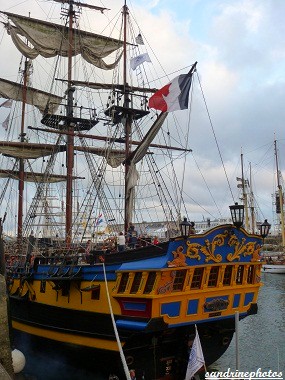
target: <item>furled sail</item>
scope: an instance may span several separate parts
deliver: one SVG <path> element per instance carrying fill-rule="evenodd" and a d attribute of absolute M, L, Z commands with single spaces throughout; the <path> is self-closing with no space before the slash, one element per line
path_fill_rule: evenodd
<path fill-rule="evenodd" d="M 134 91 L 138 92 L 149 93 L 154 93 L 158 90 L 155 88 L 149 88 L 133 86 L 124 86 L 123 84 L 105 83 L 88 82 L 80 81 L 73 80 L 72 83 L 73 85 L 78 86 L 87 87 L 98 90 L 102 89 L 103 90 L 111 90 L 116 89 L 121 91 L 125 91 L 126 89 L 130 92 L 134 92 Z"/>
<path fill-rule="evenodd" d="M 15 45 L 22 54 L 28 58 L 33 59 L 40 55 L 47 58 L 59 55 L 67 57 L 70 49 L 68 35 L 69 28 L 63 26 L 6 12 L 2 12 L 13 22 L 14 26 L 8 23 L 6 25 L 8 33 L 10 34 Z M 93 65 L 106 70 L 113 69 L 121 58 L 122 52 L 113 64 L 106 64 L 103 59 L 124 45 L 122 41 L 83 31 L 73 30 L 72 56 L 80 54 L 85 60 Z M 25 37 L 32 47 L 28 46 L 19 36 Z"/>
<path fill-rule="evenodd" d="M 66 145 L 60 145 L 48 144 L 20 142 L 0 141 L 0 153 L 6 156 L 17 158 L 28 159 L 35 159 L 46 156 L 51 155 L 55 153 L 62 152 L 66 152 Z M 105 148 L 95 147 L 90 147 L 86 148 L 79 146 L 75 146 L 74 149 L 82 152 L 86 151 L 90 153 L 105 157 L 109 165 L 113 167 L 117 167 L 124 161 L 125 155 L 125 150 L 120 150 L 112 149 L 106 150 Z"/>
<path fill-rule="evenodd" d="M 99 156 L 105 157 L 106 160 L 109 165 L 113 168 L 117 168 L 125 159 L 125 150 L 113 149 L 109 149 L 97 147 L 92 147 L 84 148 L 86 147 L 75 146 L 74 149 L 78 151 L 87 151 L 87 152 L 95 154 Z"/>
<path fill-rule="evenodd" d="M 60 145 L 46 144 L 20 142 L 0 141 L 0 153 L 4 154 L 4 155 L 16 158 L 29 159 L 35 159 L 41 157 L 47 156 L 52 154 L 56 151 L 57 152 L 62 151 L 66 151 L 66 145 L 58 146 Z"/>
<path fill-rule="evenodd" d="M 134 164 L 138 163 L 145 155 L 152 142 L 156 136 L 163 124 L 168 114 L 167 112 L 163 112 L 165 113 L 161 113 L 147 133 L 142 140 L 138 146 L 126 159 L 127 160 Z"/>
<path fill-rule="evenodd" d="M 24 174 L 24 178 L 25 182 L 43 182 L 48 183 L 65 182 L 67 177 L 63 175 L 61 175 L 53 174 L 48 176 L 44 173 L 25 172 Z M 20 176 L 19 175 L 19 171 L 11 170 L 6 170 L 0 169 L 0 178 L 11 178 L 17 180 L 19 180 Z M 79 177 L 73 176 L 72 179 L 83 179 L 86 177 Z"/>
<path fill-rule="evenodd" d="M 131 220 L 135 194 L 135 188 L 139 178 L 139 175 L 136 169 L 135 165 L 145 156 L 150 145 L 162 126 L 168 114 L 166 111 L 165 113 L 161 113 L 148 132 L 142 140 L 140 144 L 126 159 L 129 163 L 129 168 L 128 173 L 126 179 L 126 197 L 128 208 L 126 209 L 126 213 L 128 220 Z"/>
<path fill-rule="evenodd" d="M 33 105 L 39 109 L 42 114 L 46 110 L 50 113 L 55 113 L 59 106 L 63 98 L 37 89 L 30 87 L 26 88 L 25 100 L 27 104 Z M 12 99 L 16 101 L 23 101 L 23 91 L 24 87 L 21 84 L 0 78 L 0 97 L 6 98 L 8 99 Z"/>

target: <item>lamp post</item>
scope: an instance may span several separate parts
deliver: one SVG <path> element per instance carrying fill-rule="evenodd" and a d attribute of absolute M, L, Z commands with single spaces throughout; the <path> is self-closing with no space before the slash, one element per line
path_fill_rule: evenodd
<path fill-rule="evenodd" d="M 229 206 L 233 223 L 235 226 L 235 227 L 239 228 L 243 225 L 244 217 L 244 207 L 243 205 L 239 205 L 236 201 L 235 204 L 231 206 Z"/>
<path fill-rule="evenodd" d="M 190 232 L 191 226 L 192 225 L 188 222 L 186 217 L 184 217 L 184 219 L 180 224 L 180 230 L 181 234 L 184 238 L 188 237 Z"/>
<path fill-rule="evenodd" d="M 271 223 L 270 225 L 267 220 L 266 218 L 265 220 L 260 226 L 260 234 L 263 239 L 269 234 L 269 231 L 271 227 Z"/>

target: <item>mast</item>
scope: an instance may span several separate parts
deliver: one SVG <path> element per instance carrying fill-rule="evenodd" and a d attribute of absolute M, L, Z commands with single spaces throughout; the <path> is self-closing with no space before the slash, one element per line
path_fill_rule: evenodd
<path fill-rule="evenodd" d="M 67 131 L 72 133 L 67 134 L 67 156 L 66 160 L 67 170 L 66 197 L 66 246 L 70 247 L 71 242 L 72 238 L 72 212 L 73 190 L 73 186 L 72 182 L 74 163 L 74 136 L 73 134 L 74 130 L 74 126 L 72 122 L 73 114 L 73 95 L 74 89 L 71 82 L 72 78 L 72 57 L 73 35 L 73 22 L 75 15 L 73 8 L 73 2 L 69 1 L 68 17 L 69 23 L 69 28 L 68 37 L 69 41 L 68 62 L 68 79 L 67 98 L 68 96 L 66 113 L 67 115 Z"/>
<path fill-rule="evenodd" d="M 252 179 L 251 162 L 250 164 L 250 205 L 251 223 L 251 232 L 254 233 L 255 233 L 255 221 L 254 204 L 254 200 L 252 184 Z"/>
<path fill-rule="evenodd" d="M 24 159 L 20 157 L 19 162 L 19 172 L 18 195 L 18 213 L 17 234 L 17 238 L 19 243 L 21 243 L 23 236 L 23 214 L 24 192 L 24 178 L 25 172 L 24 163 Z M 20 141 L 23 142 L 25 141 L 25 121 L 26 99 L 27 91 L 28 59 L 26 58 L 24 63 L 23 80 L 23 96 L 22 101 L 21 122 Z"/>
<path fill-rule="evenodd" d="M 66 221 L 65 225 L 66 231 L 66 245 L 69 249 L 72 239 L 72 226 L 73 204 L 73 182 L 74 160 L 74 133 L 76 122 L 75 122 L 73 113 L 74 107 L 73 96 L 75 89 L 72 83 L 72 63 L 74 39 L 73 28 L 73 24 L 76 17 L 76 11 L 74 10 L 74 6 L 85 7 L 103 12 L 106 8 L 98 7 L 71 0 L 54 0 L 58 2 L 68 3 L 68 9 L 67 13 L 68 21 L 68 47 L 68 76 L 66 117 L 67 141 L 67 152 L 66 163 L 67 171 L 66 194 Z"/>
<path fill-rule="evenodd" d="M 244 176 L 243 159 L 243 155 L 241 152 L 241 161 L 242 179 L 242 185 L 243 201 L 245 209 L 245 227 L 247 231 L 249 229 L 249 225 L 248 208 L 248 202 L 247 197 L 246 186 Z"/>
<path fill-rule="evenodd" d="M 284 211 L 283 206 L 284 202 L 283 195 L 282 186 L 280 182 L 280 176 L 278 160 L 277 146 L 277 142 L 278 141 L 274 140 L 274 147 L 276 164 L 277 178 L 277 183 L 279 199 L 280 208 L 280 212 L 281 216 L 280 215 L 281 223 L 281 227 L 282 245 L 283 250 L 285 246 L 285 237 L 284 218 Z"/>
<path fill-rule="evenodd" d="M 124 39 L 123 52 L 123 74 L 124 96 L 124 108 L 128 108 L 129 104 L 129 97 L 127 87 L 127 51 L 126 47 L 127 35 L 127 26 L 128 8 L 126 4 L 126 0 L 123 8 L 124 35 L 123 41 Z M 125 197 L 124 220 L 124 224 L 125 232 L 127 231 L 130 223 L 128 209 L 129 211 L 129 202 L 132 201 L 127 195 L 127 178 L 129 173 L 130 165 L 129 160 L 125 160 Z M 125 155 L 126 159 L 129 155 L 130 149 L 131 123 L 132 123 L 131 115 L 128 111 L 125 114 Z"/>

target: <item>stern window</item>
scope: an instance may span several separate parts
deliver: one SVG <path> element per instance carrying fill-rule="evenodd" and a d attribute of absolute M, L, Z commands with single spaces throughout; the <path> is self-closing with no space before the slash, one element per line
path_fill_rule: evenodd
<path fill-rule="evenodd" d="M 191 285 L 191 289 L 199 289 L 201 286 L 204 270 L 204 268 L 195 268 Z"/>
<path fill-rule="evenodd" d="M 142 273 L 140 272 L 136 272 L 134 277 L 130 293 L 133 294 L 138 292 L 139 288 L 141 281 L 142 277 Z"/>
<path fill-rule="evenodd" d="M 173 285 L 173 291 L 182 291 L 183 289 L 186 273 L 186 271 L 184 270 L 179 270 L 175 271 L 175 277 Z"/>
<path fill-rule="evenodd" d="M 254 265 L 250 265 L 248 269 L 247 282 L 249 284 L 253 284 L 254 282 Z"/>
<path fill-rule="evenodd" d="M 153 289 L 153 287 L 155 282 L 156 276 L 156 272 L 149 272 L 147 281 L 145 286 L 144 293 L 145 294 L 149 294 Z"/>
<path fill-rule="evenodd" d="M 224 286 L 229 286 L 231 284 L 231 280 L 232 276 L 233 266 L 226 266 L 224 274 L 223 283 Z"/>
<path fill-rule="evenodd" d="M 118 293 L 124 293 L 126 289 L 128 281 L 129 273 L 123 273 L 121 279 L 120 284 L 118 289 Z"/>
<path fill-rule="evenodd" d="M 217 267 L 212 267 L 210 271 L 208 283 L 208 287 L 216 287 L 218 278 L 219 268 L 219 267 L 215 266 Z"/>
<path fill-rule="evenodd" d="M 238 267 L 236 279 L 236 284 L 241 285 L 243 280 L 244 268 L 244 266 L 243 265 L 239 265 Z"/>

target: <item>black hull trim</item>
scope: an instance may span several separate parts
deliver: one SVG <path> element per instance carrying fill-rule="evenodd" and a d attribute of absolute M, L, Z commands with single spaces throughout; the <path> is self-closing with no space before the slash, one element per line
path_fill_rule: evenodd
<path fill-rule="evenodd" d="M 110 374 L 115 374 L 121 379 L 125 379 L 119 353 L 91 348 L 78 347 L 33 336 L 15 330 L 15 347 L 23 351 L 27 359 L 27 373 L 35 376 L 44 371 L 38 368 L 40 358 L 49 363 L 46 380 L 75 380 L 80 379 L 89 380 L 96 378 L 96 380 L 107 379 Z M 187 326 L 169 330 L 162 332 L 145 334 L 139 333 L 129 338 L 124 347 L 124 352 L 129 369 L 135 369 L 137 380 L 169 379 L 184 380 L 189 354 L 189 349 L 195 336 L 194 326 Z M 222 356 L 230 344 L 234 331 L 234 320 L 227 320 L 217 323 L 205 323 L 197 325 L 206 363 L 208 366 Z M 65 373 L 53 374 L 52 366 L 52 361 L 61 362 Z"/>
<path fill-rule="evenodd" d="M 68 309 L 37 303 L 33 303 L 23 298 L 10 296 L 10 307 L 12 320 L 32 327 L 40 328 L 51 331 L 63 332 L 66 334 L 72 334 L 81 335 L 87 337 L 110 340 L 115 340 L 115 335 L 110 314 L 98 313 Z M 150 320 L 136 317 L 136 321 L 147 323 L 146 331 L 162 331 L 167 327 L 162 318 L 158 318 Z M 118 329 L 122 340 L 128 339 L 135 332 L 124 329 Z M 120 316 L 119 319 L 132 320 L 131 317 Z"/>
<path fill-rule="evenodd" d="M 72 377 L 73 372 L 72 368 L 75 364 L 80 370 L 89 368 L 96 374 L 103 371 L 106 380 L 111 373 L 116 374 L 121 379 L 125 378 L 112 324 L 110 315 L 106 314 L 86 312 L 34 303 L 22 298 L 11 296 L 10 304 L 12 319 L 18 329 L 27 328 L 22 331 L 15 330 L 15 347 L 23 351 L 26 356 L 38 356 L 41 349 L 44 348 L 43 357 L 52 353 L 57 353 L 54 359 L 67 356 L 62 359 L 67 365 L 68 380 L 80 379 L 80 377 Z M 160 321 L 151 320 L 158 328 L 154 328 L 148 331 L 138 332 L 123 330 L 118 330 L 121 341 L 125 342 L 123 348 L 129 369 L 136 369 L 136 379 L 171 379 L 180 380 L 184 379 L 189 356 L 189 350 L 195 337 L 195 330 L 194 325 L 174 328 L 168 328 Z M 207 322 L 198 324 L 199 335 L 203 349 L 206 364 L 209 365 L 218 359 L 227 349 L 233 336 L 235 324 L 234 318 L 217 321 Z M 85 338 L 95 338 L 100 340 L 95 347 L 89 347 L 79 346 L 80 343 L 72 344 L 73 340 L 68 338 L 79 337 L 83 343 Z M 54 333 L 61 333 L 66 343 L 61 340 L 56 342 L 46 337 L 54 337 Z M 62 376 L 43 379 L 64 380 Z M 48 345 L 55 348 L 49 353 L 47 349 Z M 98 369 L 93 360 L 94 356 L 99 364 Z M 112 351 L 107 349 L 108 343 L 112 344 Z M 32 336 L 36 328 L 38 337 Z M 89 377 L 81 377 L 85 380 Z M 145 323 L 149 321 L 142 319 Z M 47 361 L 51 360 L 47 356 Z"/>
<path fill-rule="evenodd" d="M 162 256 L 166 254 L 169 242 L 165 242 L 157 245 L 150 245 L 129 250 L 122 252 L 109 252 L 104 250 L 97 251 L 95 250 L 90 252 L 90 258 L 89 260 L 90 264 L 99 263 L 103 260 L 107 264 L 119 264 L 134 261 L 143 260 L 148 258 L 152 258 Z"/>

